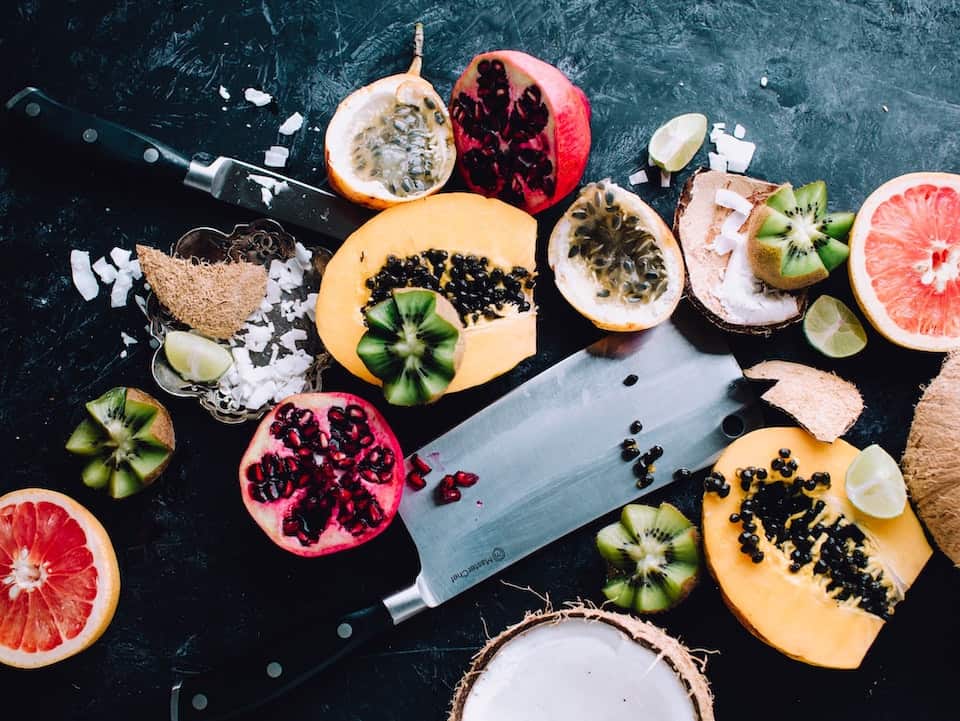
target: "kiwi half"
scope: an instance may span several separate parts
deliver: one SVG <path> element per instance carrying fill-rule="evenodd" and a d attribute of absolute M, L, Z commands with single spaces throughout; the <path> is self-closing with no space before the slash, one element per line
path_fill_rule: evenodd
<path fill-rule="evenodd" d="M 394 289 L 390 297 L 367 310 L 365 318 L 368 329 L 357 346 L 357 354 L 368 370 L 382 381 L 384 396 L 392 405 L 411 406 L 433 402 L 445 392 L 459 367 L 463 348 L 462 325 L 452 304 L 436 292 L 424 289 Z"/>
<path fill-rule="evenodd" d="M 749 229 L 749 255 L 752 270 L 756 276 L 773 287 L 788 290 L 803 288 L 825 279 L 833 269 L 844 263 L 849 254 L 849 247 L 841 240 L 846 237 L 854 221 L 854 214 L 849 212 L 827 213 L 827 189 L 824 181 L 816 181 L 794 190 L 790 184 L 782 185 L 754 214 Z"/>
<path fill-rule="evenodd" d="M 152 483 L 166 467 L 175 447 L 175 438 L 171 419 L 168 412 L 156 399 L 135 388 L 117 387 L 85 405 L 88 416 L 79 424 L 67 441 L 66 449 L 70 452 L 88 459 L 81 473 L 84 484 L 93 488 L 106 488 L 113 498 L 122 498 L 132 495 Z"/>
<path fill-rule="evenodd" d="M 610 565 L 612 573 L 603 589 L 604 595 L 617 606 L 640 613 L 654 613 L 668 610 L 684 599 L 696 584 L 699 573 L 699 533 L 690 521 L 675 507 L 664 502 L 659 508 L 635 504 L 628 505 L 623 508 L 620 521 L 604 528 L 597 534 L 596 541 L 600 553 Z"/>

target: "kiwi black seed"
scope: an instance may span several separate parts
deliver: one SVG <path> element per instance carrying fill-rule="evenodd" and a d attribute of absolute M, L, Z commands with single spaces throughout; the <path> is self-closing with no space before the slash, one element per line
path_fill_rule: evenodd
<path fill-rule="evenodd" d="M 598 550 L 611 567 L 611 573 L 603 590 L 605 596 L 620 607 L 642 613 L 653 613 L 668 610 L 684 599 L 696 583 L 699 571 L 699 532 L 681 512 L 670 504 L 664 503 L 658 508 L 636 504 L 627 505 L 622 511 L 620 521 L 603 528 L 596 536 Z"/>
<path fill-rule="evenodd" d="M 113 498 L 122 498 L 138 492 L 153 482 L 167 466 L 175 447 L 175 437 L 171 419 L 166 409 L 154 398 L 136 388 L 116 387 L 86 405 L 87 416 L 77 427 L 67 441 L 66 448 L 69 452 L 88 459 L 81 473 L 84 484 L 93 488 L 106 488 Z"/>

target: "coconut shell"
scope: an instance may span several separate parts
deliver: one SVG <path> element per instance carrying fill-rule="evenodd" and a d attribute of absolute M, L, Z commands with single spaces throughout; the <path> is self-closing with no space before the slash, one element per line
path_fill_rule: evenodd
<path fill-rule="evenodd" d="M 807 431 L 817 439 L 826 442 L 832 442 L 849 430 L 860 416 L 864 408 L 863 399 L 855 385 L 834 374 L 793 362 L 775 360 L 762 362 L 744 371 L 744 376 L 752 380 L 772 380 L 777 382 L 761 396 L 763 400 L 792 417 Z"/>
<path fill-rule="evenodd" d="M 229 339 L 240 329 L 246 320 L 260 305 L 265 295 L 268 276 L 265 267 L 244 261 L 207 264 L 170 256 L 156 249 L 138 245 L 137 253 L 144 276 L 161 303 L 179 320 L 202 334 L 219 339 Z"/>
<path fill-rule="evenodd" d="M 960 567 L 960 471 L 955 462 L 960 424 L 960 353 L 953 353 L 947 357 L 940 373 L 925 390 L 916 408 L 901 466 L 909 490 L 920 516 L 939 547 L 956 565 Z"/>
<path fill-rule="evenodd" d="M 717 189 L 725 188 L 744 196 L 754 204 L 763 201 L 780 186 L 745 176 L 701 168 L 690 177 L 683 189 L 675 211 L 673 224 L 674 236 L 679 240 L 686 267 L 686 295 L 690 302 L 714 324 L 724 330 L 737 333 L 766 336 L 801 319 L 808 303 L 805 291 L 794 292 L 798 310 L 796 315 L 782 322 L 765 325 L 746 325 L 729 318 L 715 291 L 721 282 L 728 262 L 728 256 L 721 256 L 712 250 L 712 245 L 731 210 L 717 205 L 714 200 Z"/>
<path fill-rule="evenodd" d="M 576 606 L 559 611 L 548 610 L 527 614 L 522 621 L 508 628 L 492 639 L 475 655 L 470 668 L 457 686 L 447 721 L 461 721 L 465 706 L 474 684 L 497 653 L 504 645 L 521 634 L 539 625 L 546 624 L 558 624 L 569 619 L 586 619 L 611 625 L 635 641 L 660 654 L 686 686 L 699 721 L 714 721 L 713 696 L 707 680 L 701 670 L 704 664 L 694 657 L 682 643 L 655 625 L 628 615 L 585 606 Z"/>

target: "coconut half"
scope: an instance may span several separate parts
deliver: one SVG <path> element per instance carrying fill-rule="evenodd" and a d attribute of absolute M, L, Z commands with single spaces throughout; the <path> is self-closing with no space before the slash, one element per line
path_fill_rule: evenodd
<path fill-rule="evenodd" d="M 834 374 L 793 362 L 775 360 L 762 362 L 742 372 L 750 380 L 772 380 L 776 383 L 761 396 L 763 400 L 794 418 L 803 428 L 820 441 L 832 442 L 852 427 L 864 409 L 863 399 L 855 385 Z"/>
<path fill-rule="evenodd" d="M 627 615 L 580 607 L 555 612 L 548 611 L 530 615 L 494 638 L 480 651 L 455 693 L 448 721 L 578 721 L 622 718 L 649 721 L 714 721 L 712 694 L 696 660 L 681 643 L 656 626 Z"/>
<path fill-rule="evenodd" d="M 901 466 L 906 483 L 920 515 L 937 544 L 956 566 L 960 567 L 960 470 L 955 462 L 958 445 L 957 434 L 960 423 L 960 353 L 953 353 L 947 357 L 940 373 L 926 389 L 916 408 Z"/>
<path fill-rule="evenodd" d="M 710 321 L 725 330 L 741 333 L 765 335 L 800 320 L 806 307 L 806 292 L 786 292 L 768 287 L 754 275 L 750 266 L 743 225 L 748 215 L 744 210 L 766 200 L 779 186 L 761 180 L 714 170 L 700 169 L 692 176 L 683 189 L 674 217 L 674 232 L 682 249 L 687 270 L 687 296 Z"/>

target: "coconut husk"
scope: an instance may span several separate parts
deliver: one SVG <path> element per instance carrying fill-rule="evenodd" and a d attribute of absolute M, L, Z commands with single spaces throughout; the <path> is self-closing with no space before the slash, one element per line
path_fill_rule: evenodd
<path fill-rule="evenodd" d="M 774 360 L 762 362 L 744 371 L 744 376 L 753 380 L 772 380 L 777 382 L 761 396 L 763 400 L 792 417 L 802 427 L 818 440 L 832 442 L 849 430 L 859 417 L 864 408 L 863 399 L 855 385 L 834 374 L 793 362 Z"/>
<path fill-rule="evenodd" d="M 763 325 L 745 325 L 729 316 L 720 299 L 718 293 L 730 255 L 720 255 L 712 249 L 712 244 L 720 233 L 723 223 L 733 211 L 715 204 L 716 190 L 725 188 L 737 193 L 755 204 L 763 201 L 780 186 L 745 176 L 701 168 L 693 174 L 683 188 L 674 216 L 673 229 L 682 249 L 686 266 L 686 296 L 710 321 L 722 329 L 733 332 L 756 335 L 768 335 L 801 319 L 807 304 L 806 291 L 796 291 L 792 293 L 797 302 L 797 314 L 784 321 Z"/>
<path fill-rule="evenodd" d="M 160 302 L 180 321 L 203 334 L 218 339 L 228 339 L 241 328 L 246 320 L 260 305 L 265 295 L 268 276 L 265 267 L 244 261 L 215 263 L 198 263 L 188 259 L 172 257 L 156 249 L 138 245 L 137 252 L 143 273 Z"/>
<path fill-rule="evenodd" d="M 947 357 L 940 373 L 927 387 L 917 405 L 901 465 L 906 483 L 920 515 L 937 544 L 956 566 L 960 566 L 960 470 L 956 463 L 957 452 L 960 448 L 960 353 L 955 352 Z"/>
<path fill-rule="evenodd" d="M 569 619 L 585 619 L 608 624 L 616 628 L 635 641 L 658 653 L 673 670 L 686 686 L 699 721 L 715 721 L 713 706 L 713 696 L 706 678 L 702 672 L 705 662 L 697 658 L 679 641 L 655 625 L 626 614 L 609 612 L 595 607 L 576 604 L 559 611 L 548 608 L 542 611 L 527 613 L 522 621 L 506 629 L 488 642 L 474 657 L 470 668 L 457 686 L 451 705 L 448 721 L 461 721 L 464 708 L 475 682 L 500 649 L 507 643 L 521 634 L 539 625 L 548 624 L 558 624 Z"/>

